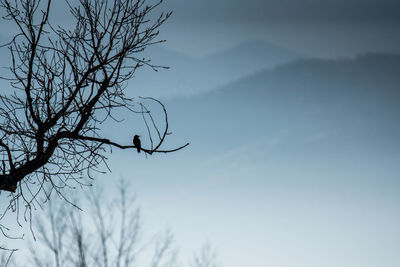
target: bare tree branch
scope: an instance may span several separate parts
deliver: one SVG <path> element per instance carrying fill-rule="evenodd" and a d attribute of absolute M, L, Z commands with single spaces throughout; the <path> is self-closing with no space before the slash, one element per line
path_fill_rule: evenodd
<path fill-rule="evenodd" d="M 15 263 L 13 261 L 12 258 L 13 254 L 18 250 L 14 249 L 8 249 L 2 248 L 2 251 L 0 253 L 0 266 L 5 267 L 9 266 Z"/>

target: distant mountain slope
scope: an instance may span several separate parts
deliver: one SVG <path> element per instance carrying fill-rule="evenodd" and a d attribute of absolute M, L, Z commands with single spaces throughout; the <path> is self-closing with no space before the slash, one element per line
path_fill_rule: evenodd
<path fill-rule="evenodd" d="M 222 52 L 213 54 L 208 56 L 202 60 L 202 65 L 207 66 L 207 70 L 211 73 L 212 76 L 220 76 L 230 81 L 237 80 L 237 79 L 254 73 L 264 69 L 270 69 L 295 60 L 304 57 L 304 56 L 291 50 L 274 45 L 261 40 L 255 40 L 255 41 L 242 44 Z M 218 85 L 225 85 L 225 83 L 221 83 Z M 221 78 L 219 82 L 224 82 Z"/>
<path fill-rule="evenodd" d="M 158 65 L 169 66 L 170 70 L 163 70 L 156 73 L 147 68 L 139 70 L 136 76 L 129 85 L 134 89 L 134 93 L 140 95 L 166 96 L 171 95 L 189 95 L 201 93 L 226 84 L 237 79 L 267 68 L 272 68 L 284 63 L 286 63 L 302 57 L 299 53 L 270 44 L 264 41 L 257 41 L 249 42 L 218 53 L 213 54 L 203 58 L 193 58 L 187 57 L 178 53 L 166 50 L 159 47 L 150 47 L 145 55 L 152 59 L 152 63 Z"/>
<path fill-rule="evenodd" d="M 275 67 L 284 63 L 292 61 L 298 58 L 304 57 L 306 56 L 297 52 L 266 42 L 262 40 L 256 40 L 254 41 L 245 43 L 219 53 L 212 54 L 204 58 L 204 60 L 209 62 L 210 65 L 216 64 L 217 66 L 221 62 L 236 63 L 240 62 L 243 67 L 251 69 L 254 68 L 258 69 L 261 67 L 266 68 L 270 68 Z"/>
<path fill-rule="evenodd" d="M 390 151 L 400 153 L 400 55 L 367 54 L 353 59 L 329 60 L 302 60 L 287 64 L 272 70 L 266 70 L 239 80 L 228 85 L 199 96 L 175 99 L 166 103 L 169 108 L 172 128 L 177 128 L 180 135 L 192 141 L 194 148 L 211 151 L 237 146 L 239 142 L 250 142 L 266 136 L 287 138 L 300 141 L 292 146 L 310 146 L 304 141 L 319 136 L 321 140 L 326 138 L 323 145 L 335 150 L 342 146 L 344 150 L 353 150 L 369 148 L 386 152 Z"/>

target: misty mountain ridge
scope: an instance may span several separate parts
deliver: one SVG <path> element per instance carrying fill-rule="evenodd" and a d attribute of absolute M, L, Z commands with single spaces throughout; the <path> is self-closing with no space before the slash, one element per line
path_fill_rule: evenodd
<path fill-rule="evenodd" d="M 223 51 L 209 55 L 202 60 L 210 66 L 214 66 L 215 69 L 221 69 L 229 67 L 229 70 L 242 73 L 241 76 L 248 75 L 262 69 L 270 69 L 294 60 L 307 57 L 305 55 L 267 42 L 263 40 L 256 40 L 244 43 Z"/>
<path fill-rule="evenodd" d="M 394 94 L 399 93 L 400 89 L 396 89 L 397 82 L 400 77 L 400 54 L 389 54 L 368 53 L 351 58 L 331 59 L 302 59 L 280 65 L 272 69 L 265 69 L 232 81 L 225 85 L 214 88 L 214 90 L 191 96 L 179 96 L 172 99 L 172 102 L 195 102 L 199 101 L 217 99 L 223 96 L 228 100 L 236 98 L 240 101 L 250 98 L 258 99 L 262 100 L 264 96 L 269 97 L 272 92 L 284 95 L 301 96 L 305 97 L 311 92 L 316 95 L 325 94 L 328 92 L 331 96 L 338 96 L 338 92 L 345 93 L 356 93 L 356 89 L 363 90 L 369 89 L 370 92 L 379 95 L 385 91 L 389 91 Z M 335 91 L 327 90 L 333 86 L 337 87 Z M 316 86 L 319 83 L 321 84 L 317 89 Z M 366 96 L 360 95 L 361 99 Z"/>
<path fill-rule="evenodd" d="M 355 151 L 366 148 L 395 153 L 400 150 L 400 142 L 397 138 L 400 134 L 400 55 L 379 54 L 369 53 L 357 57 L 333 60 L 317 59 L 305 59 L 282 65 L 274 69 L 261 71 L 209 92 L 191 97 L 179 97 L 166 102 L 171 118 L 171 127 L 191 141 L 195 149 L 208 149 L 217 150 L 236 146 L 237 141 L 245 136 L 248 141 L 266 137 L 277 137 L 291 136 L 290 140 L 298 140 L 299 143 L 290 145 L 303 149 L 310 144 L 305 141 L 315 135 L 324 136 L 323 147 L 336 150 L 343 144 L 345 149 Z M 195 146 L 205 142 L 211 147 Z"/>
<path fill-rule="evenodd" d="M 264 69 L 270 69 L 282 64 L 304 57 L 302 54 L 277 46 L 261 40 L 257 40 L 235 46 L 229 49 L 200 58 L 192 58 L 179 53 L 165 49 L 160 46 L 149 47 L 143 55 L 143 57 L 147 57 L 152 59 L 152 64 L 171 67 L 167 70 L 160 70 L 157 74 L 149 68 L 143 68 L 138 70 L 134 78 L 130 84 L 134 89 L 135 95 L 149 95 L 159 97 L 182 95 L 190 95 L 202 93 L 224 85 L 241 77 L 243 77 Z"/>

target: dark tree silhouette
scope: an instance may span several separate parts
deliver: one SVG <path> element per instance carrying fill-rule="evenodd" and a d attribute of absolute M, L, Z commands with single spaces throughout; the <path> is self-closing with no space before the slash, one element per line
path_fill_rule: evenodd
<path fill-rule="evenodd" d="M 24 219 L 31 218 L 32 205 L 41 193 L 48 199 L 52 190 L 65 199 L 62 188 L 88 184 L 86 177 L 92 178 L 94 173 L 108 167 L 106 160 L 107 148 L 136 149 L 129 139 L 125 145 L 101 136 L 101 124 L 111 119 L 117 120 L 114 116 L 116 109 L 125 109 L 143 118 L 151 142 L 149 148 L 141 147 L 140 150 L 148 154 L 159 152 L 166 153 L 178 150 L 188 145 L 164 150 L 160 148 L 169 132 L 167 112 L 161 101 L 151 98 L 130 98 L 125 95 L 127 83 L 133 76 L 138 68 L 149 67 L 155 70 L 166 67 L 155 65 L 148 59 L 139 56 L 148 46 L 165 41 L 157 38 L 160 26 L 170 17 L 171 12 L 155 14 L 155 10 L 159 7 L 163 0 L 147 3 L 151 0 L 92 0 L 66 1 L 73 21 L 70 27 L 55 25 L 48 19 L 54 1 L 28 0 L 0 0 L 0 6 L 5 12 L 5 19 L 16 25 L 18 30 L 4 47 L 8 47 L 11 55 L 9 74 L 3 75 L 2 79 L 9 81 L 13 93 L 0 96 L 0 196 L 6 194 L 10 201 L 4 213 L 0 213 L 0 221 L 8 211 L 16 211 L 18 221 L 20 202 L 25 206 Z M 164 118 L 162 121 L 153 119 L 150 101 L 161 106 Z M 0 223 L 0 229 L 3 234 L 8 229 Z"/>
<path fill-rule="evenodd" d="M 167 20 L 171 13 L 161 13 L 155 17 L 154 10 L 162 3 L 148 4 L 146 0 L 79 0 L 77 7 L 68 2 L 72 19 L 76 20 L 74 27 L 68 28 L 54 25 L 48 20 L 53 1 L 27 0 L 0 0 L 0 7 L 6 11 L 6 19 L 17 25 L 19 31 L 7 45 L 11 54 L 10 75 L 2 78 L 9 81 L 14 91 L 13 95 L 0 95 L 0 153 L 1 157 L 0 190 L 12 192 L 14 201 L 21 196 L 28 205 L 44 187 L 45 182 L 51 184 L 53 189 L 57 190 L 68 185 L 70 180 L 79 183 L 84 172 L 90 177 L 105 162 L 105 146 L 113 146 L 123 149 L 136 148 L 132 145 L 124 145 L 99 136 L 100 123 L 112 118 L 115 109 L 124 108 L 134 113 L 141 113 L 148 127 L 152 127 L 156 138 L 151 138 L 151 148 L 140 148 L 147 154 L 158 152 L 168 153 L 180 149 L 184 146 L 169 150 L 161 150 L 160 147 L 168 134 L 168 120 L 166 110 L 161 102 L 152 98 L 144 99 L 140 104 L 125 96 L 126 83 L 139 67 L 148 66 L 155 70 L 166 67 L 153 65 L 149 59 L 140 58 L 140 53 L 150 45 L 164 41 L 157 39 L 159 27 Z M 155 122 L 148 107 L 142 103 L 146 100 L 161 105 L 166 119 L 161 126 Z"/>

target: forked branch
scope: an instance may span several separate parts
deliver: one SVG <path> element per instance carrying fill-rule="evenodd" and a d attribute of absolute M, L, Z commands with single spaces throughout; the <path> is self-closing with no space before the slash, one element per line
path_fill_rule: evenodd
<path fill-rule="evenodd" d="M 138 68 L 147 66 L 156 70 L 164 67 L 155 65 L 148 59 L 144 59 L 141 54 L 147 47 L 165 41 L 157 39 L 160 26 L 170 17 L 171 13 L 153 14 L 163 1 L 149 3 L 145 0 L 81 0 L 74 2 L 67 2 L 75 25 L 69 29 L 54 25 L 49 21 L 53 0 L 0 0 L 0 7 L 7 13 L 5 18 L 16 25 L 18 30 L 7 45 L 11 55 L 9 75 L 4 77 L 15 91 L 10 95 L 0 95 L 0 191 L 12 192 L 11 202 L 22 198 L 28 210 L 39 193 L 43 192 L 47 198 L 50 194 L 44 190 L 46 183 L 60 194 L 63 187 L 74 187 L 72 183 L 85 184 L 84 177 L 93 178 L 92 172 L 101 171 L 101 166 L 107 166 L 105 146 L 113 146 L 122 149 L 135 149 L 134 145 L 125 145 L 99 136 L 100 124 L 115 117 L 115 110 L 126 109 L 137 115 L 135 111 L 136 105 L 125 93 L 128 81 L 132 78 Z M 169 133 L 167 111 L 161 101 L 151 98 L 142 98 L 160 103 L 165 120 L 160 127 L 156 124 L 149 110 L 142 105 L 146 126 L 149 119 L 156 130 L 154 140 L 159 140 L 149 148 L 141 148 L 146 154 L 174 152 L 183 148 L 189 144 L 170 149 L 160 149 Z"/>

